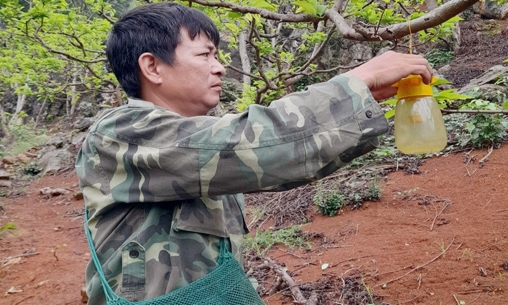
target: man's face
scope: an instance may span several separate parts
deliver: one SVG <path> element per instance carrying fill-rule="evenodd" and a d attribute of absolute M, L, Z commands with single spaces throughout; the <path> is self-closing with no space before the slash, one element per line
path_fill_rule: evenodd
<path fill-rule="evenodd" d="M 176 48 L 174 60 L 172 66 L 164 65 L 161 72 L 163 83 L 161 87 L 161 92 L 157 93 L 164 104 L 163 106 L 184 116 L 188 116 L 204 115 L 219 103 L 219 97 L 221 90 L 221 78 L 225 72 L 224 67 L 217 60 L 217 50 L 215 46 L 205 34 L 201 32 L 192 41 L 185 29 L 182 29 L 180 35 L 180 42 Z"/>

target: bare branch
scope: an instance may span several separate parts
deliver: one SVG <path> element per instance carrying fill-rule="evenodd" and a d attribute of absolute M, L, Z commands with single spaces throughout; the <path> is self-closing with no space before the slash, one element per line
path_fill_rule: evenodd
<path fill-rule="evenodd" d="M 109 80 L 102 77 L 95 72 L 89 65 L 85 65 L 85 67 L 92 75 L 98 79 L 99 79 L 105 83 L 114 86 L 116 86 L 117 85 L 113 82 Z"/>
<path fill-rule="evenodd" d="M 311 22 L 313 23 L 318 22 L 323 19 L 323 18 L 306 14 L 285 14 L 277 13 L 261 8 L 246 6 L 244 6 L 226 2 L 217 2 L 197 0 L 192 0 L 188 3 L 196 3 L 205 6 L 214 7 L 218 7 L 227 8 L 234 12 L 245 13 L 257 14 L 267 19 L 280 21 L 285 22 Z"/>
<path fill-rule="evenodd" d="M 230 69 L 241 74 L 257 80 L 264 80 L 260 76 L 249 73 L 232 65 L 227 65 L 226 68 L 229 69 Z"/>
<path fill-rule="evenodd" d="M 111 24 L 113 25 L 115 22 L 115 21 L 105 14 L 103 10 L 102 10 L 98 12 L 99 15 L 105 19 Z"/>
<path fill-rule="evenodd" d="M 343 37 L 351 40 L 368 41 L 390 40 L 391 41 L 398 39 L 410 34 L 408 22 L 401 23 L 379 28 L 376 32 L 376 28 L 367 28 L 356 24 L 355 27 L 350 26 L 342 16 L 337 11 L 329 9 L 325 11 L 325 15 L 336 25 L 339 32 Z M 443 23 L 471 6 L 480 0 L 452 0 L 434 9 L 425 15 L 411 21 L 411 32 L 416 32 L 436 26 Z"/>
<path fill-rule="evenodd" d="M 21 30 L 25 36 L 37 42 L 42 46 L 49 52 L 55 54 L 61 55 L 68 59 L 78 62 L 90 64 L 104 62 L 108 59 L 104 58 L 97 58 L 93 60 L 89 60 L 78 58 L 68 53 L 62 51 L 56 50 L 49 46 L 38 34 L 43 25 L 44 20 L 43 17 L 40 21 L 40 25 L 37 24 L 34 19 L 29 19 L 25 24 L 25 28 Z M 29 35 L 28 25 L 32 20 L 35 29 L 33 35 Z M 77 40 L 77 42 L 81 44 L 78 38 L 73 35 L 67 34 Z M 85 49 L 80 47 L 80 49 L 85 53 Z M 61 32 L 58 34 L 62 34 Z"/>
<path fill-rule="evenodd" d="M 348 0 L 335 0 L 333 6 L 332 5 L 332 10 L 339 12 L 345 8 L 348 2 Z"/>
<path fill-rule="evenodd" d="M 270 81 L 264 73 L 261 58 L 260 51 L 257 45 L 257 44 L 254 43 L 253 39 L 254 35 L 257 35 L 258 40 L 260 38 L 259 34 L 256 29 L 254 19 L 251 24 L 251 26 L 249 36 L 249 42 L 253 47 L 255 51 L 256 62 L 258 67 L 258 71 L 260 75 L 260 77 L 264 80 L 265 84 L 264 87 L 258 89 L 256 93 L 255 103 L 260 105 L 262 95 L 269 90 L 272 86 Z"/>
<path fill-rule="evenodd" d="M 336 26 L 339 33 L 345 38 L 347 38 L 353 40 L 365 40 L 364 36 L 356 32 L 347 22 L 339 12 L 332 10 L 327 9 L 324 13 L 335 25 Z"/>
<path fill-rule="evenodd" d="M 287 272 L 287 271 L 278 264 L 268 257 L 266 260 L 265 258 L 265 263 L 284 280 L 289 287 L 293 296 L 295 300 L 295 303 L 300 304 L 306 304 L 308 305 L 313 304 L 317 304 L 313 301 L 307 300 L 302 293 L 298 285 L 293 279 Z"/>
<path fill-rule="evenodd" d="M 67 37 L 70 44 L 71 44 L 75 47 L 81 49 L 83 52 L 85 56 L 87 52 L 88 53 L 94 53 L 98 55 L 104 55 L 104 51 L 102 50 L 95 50 L 86 48 L 82 42 L 81 42 L 80 38 L 73 34 L 71 34 L 63 32 L 57 32 L 57 34 Z"/>
<path fill-rule="evenodd" d="M 384 14 L 385 13 L 387 8 L 388 8 L 388 4 L 386 3 L 380 16 L 376 27 L 374 35 L 378 36 L 377 35 L 378 31 Z"/>
<path fill-rule="evenodd" d="M 298 70 L 293 73 L 291 73 L 286 77 L 285 82 L 286 87 L 295 83 L 307 74 L 311 73 L 308 73 L 310 65 L 315 61 L 317 57 L 321 54 L 324 47 L 328 43 L 331 38 L 333 33 L 335 33 L 335 25 L 329 31 L 325 40 L 319 44 L 315 46 L 315 47 L 311 56 Z"/>
<path fill-rule="evenodd" d="M 32 36 L 27 36 L 35 40 L 44 47 L 48 51 L 54 54 L 62 55 L 63 56 L 71 60 L 83 63 L 91 64 L 103 62 L 106 62 L 106 58 L 100 58 L 92 60 L 89 60 L 78 58 L 65 52 L 59 51 L 52 48 L 41 38 L 34 33 L 35 34 Z"/>
<path fill-rule="evenodd" d="M 239 5 L 226 2 L 218 2 L 198 0 L 190 0 L 189 4 L 196 3 L 204 6 L 213 7 L 226 8 L 235 12 L 257 14 L 269 20 L 275 20 L 283 22 L 305 22 L 316 23 L 322 20 L 330 19 L 335 25 L 339 33 L 346 39 L 361 41 L 375 41 L 384 40 L 393 41 L 401 38 L 409 34 L 409 27 L 407 22 L 387 26 L 378 28 L 369 28 L 359 25 L 351 26 L 339 12 L 340 7 L 344 5 L 344 1 L 336 0 L 331 9 L 326 9 L 323 17 L 314 16 L 306 14 L 286 14 L 273 12 L 266 9 Z M 412 32 L 415 32 L 436 26 L 450 19 L 474 4 L 480 0 L 452 0 L 434 9 L 425 15 L 411 21 Z"/>
<path fill-rule="evenodd" d="M 480 0 L 452 0 L 434 9 L 425 15 L 411 21 L 411 26 L 412 32 L 416 32 L 436 26 L 443 23 L 451 18 L 455 16 L 474 4 Z M 409 27 L 407 22 L 405 22 L 379 29 L 378 35 L 384 40 L 392 40 L 401 38 L 409 34 Z"/>
<path fill-rule="evenodd" d="M 367 6 L 371 5 L 374 1 L 375 0 L 371 0 L 369 1 L 362 6 L 362 10 L 366 8 Z"/>
<path fill-rule="evenodd" d="M 478 114 L 508 114 L 508 110 L 470 110 L 452 109 L 441 109 L 442 112 L 447 113 L 459 113 Z"/>

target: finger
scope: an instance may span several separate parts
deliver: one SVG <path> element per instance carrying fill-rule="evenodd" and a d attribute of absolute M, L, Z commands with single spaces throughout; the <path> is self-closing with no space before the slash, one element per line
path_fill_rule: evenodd
<path fill-rule="evenodd" d="M 375 99 L 379 101 L 380 100 L 381 100 L 392 97 L 392 96 L 396 95 L 397 91 L 397 88 L 390 86 L 386 87 L 384 87 L 376 90 L 372 90 L 371 92 L 374 98 Z"/>

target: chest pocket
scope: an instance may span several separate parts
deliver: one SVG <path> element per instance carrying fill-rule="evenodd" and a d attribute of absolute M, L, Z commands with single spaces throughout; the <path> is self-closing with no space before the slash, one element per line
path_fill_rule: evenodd
<path fill-rule="evenodd" d="M 182 202 L 175 212 L 174 217 L 173 229 L 187 231 L 204 234 L 214 235 L 220 237 L 228 237 L 231 235 L 242 235 L 248 232 L 245 222 L 243 208 L 239 203 L 235 195 L 228 195 L 210 198 L 204 197 Z"/>

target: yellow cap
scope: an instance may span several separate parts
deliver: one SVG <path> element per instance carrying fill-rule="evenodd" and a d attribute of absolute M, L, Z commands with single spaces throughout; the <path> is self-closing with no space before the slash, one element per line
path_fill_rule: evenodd
<path fill-rule="evenodd" d="M 398 99 L 402 99 L 408 97 L 427 96 L 431 96 L 433 95 L 431 86 L 424 83 L 420 75 L 410 75 L 407 77 L 402 79 L 398 82 L 393 85 L 394 87 L 398 87 L 397 96 Z M 431 84 L 437 81 L 437 77 L 432 77 Z"/>

